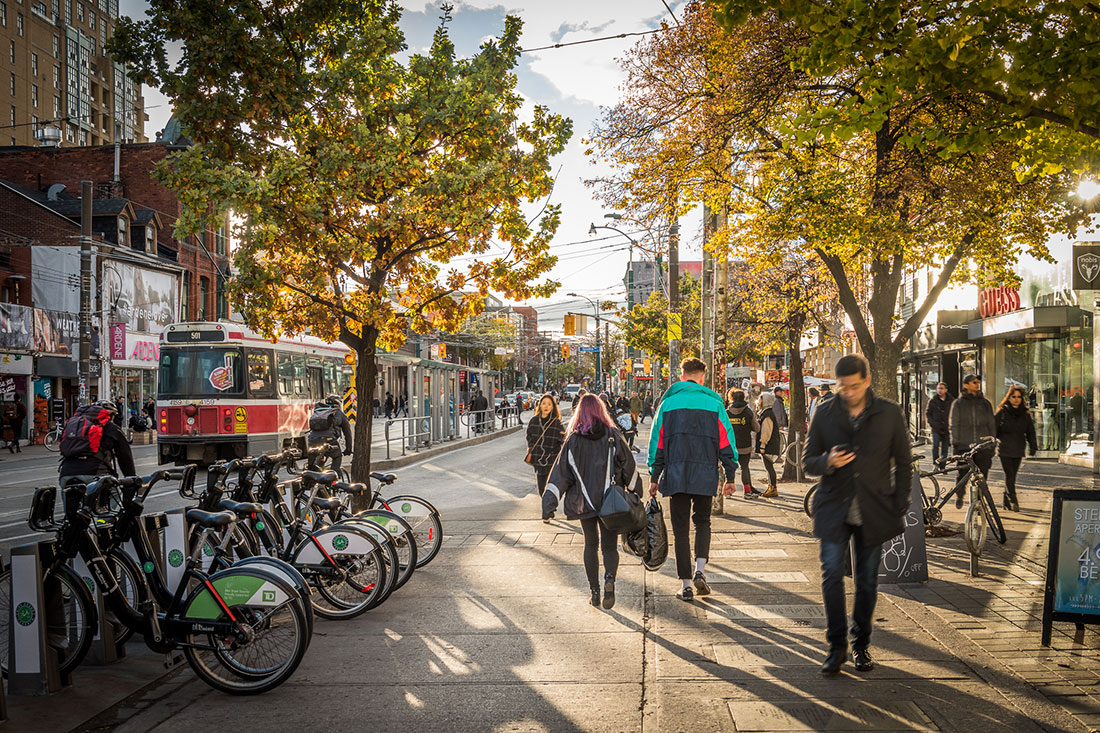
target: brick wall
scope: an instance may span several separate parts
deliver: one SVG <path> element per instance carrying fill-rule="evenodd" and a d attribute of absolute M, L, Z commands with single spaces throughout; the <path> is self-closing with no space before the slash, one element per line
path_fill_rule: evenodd
<path fill-rule="evenodd" d="M 81 181 L 92 180 L 96 197 L 115 195 L 129 198 L 135 209 L 153 209 L 159 212 L 164 227 L 158 234 L 158 243 L 161 247 L 178 252 L 178 264 L 190 273 L 189 293 L 180 301 L 191 303 L 191 313 L 181 313 L 181 319 L 197 318 L 200 284 L 204 279 L 208 282 L 206 307 L 207 319 L 215 318 L 216 271 L 213 258 L 224 272 L 228 266 L 228 258 L 216 255 L 214 230 L 208 228 L 204 237 L 205 253 L 192 237 L 181 243 L 172 234 L 180 208 L 174 192 L 151 178 L 154 166 L 172 152 L 172 147 L 162 143 L 136 143 L 120 145 L 119 183 L 113 182 L 115 146 L 64 148 L 0 148 L 0 179 L 43 191 L 56 182 L 65 185 L 67 194 L 79 196 Z"/>

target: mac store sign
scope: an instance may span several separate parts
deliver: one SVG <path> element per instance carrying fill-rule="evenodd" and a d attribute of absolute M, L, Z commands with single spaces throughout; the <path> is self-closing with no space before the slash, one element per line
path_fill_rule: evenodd
<path fill-rule="evenodd" d="M 968 324 L 979 318 L 978 310 L 942 310 L 937 312 L 936 340 L 938 345 L 946 345 L 970 343 L 968 335 Z"/>

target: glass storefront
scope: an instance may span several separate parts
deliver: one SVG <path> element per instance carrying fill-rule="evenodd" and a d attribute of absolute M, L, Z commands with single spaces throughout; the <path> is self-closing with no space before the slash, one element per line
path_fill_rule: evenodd
<path fill-rule="evenodd" d="M 1004 343 L 1004 364 L 1003 381 L 997 394 L 987 395 L 997 405 L 1009 386 L 1021 386 L 1026 390 L 1036 429 L 1039 449 L 1045 451 L 1062 451 L 1075 438 L 1087 439 L 1091 434 L 1093 421 L 1092 376 L 1092 329 L 1071 328 L 1058 335 Z"/>
<path fill-rule="evenodd" d="M 111 388 L 110 392 L 113 400 L 121 396 L 125 401 L 129 410 L 140 412 L 147 398 L 152 397 L 155 401 L 157 394 L 157 387 L 156 380 L 157 370 L 119 367 L 114 367 L 111 371 Z"/>

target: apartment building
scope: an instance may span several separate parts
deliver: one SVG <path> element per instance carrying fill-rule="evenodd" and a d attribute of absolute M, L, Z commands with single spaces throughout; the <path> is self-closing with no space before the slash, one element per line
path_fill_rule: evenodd
<path fill-rule="evenodd" d="M 145 142 L 144 126 L 147 118 L 140 86 L 128 78 L 125 65 L 115 63 L 104 50 L 118 17 L 118 0 L 0 0 L 0 145 L 36 145 L 36 132 L 49 127 L 58 129 L 62 146 L 94 146 L 119 142 Z"/>

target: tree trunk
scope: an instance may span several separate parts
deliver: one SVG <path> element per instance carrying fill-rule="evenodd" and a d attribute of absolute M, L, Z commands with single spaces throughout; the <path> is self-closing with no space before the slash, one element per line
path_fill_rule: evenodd
<path fill-rule="evenodd" d="M 378 331 L 364 327 L 362 340 L 357 353 L 358 364 L 356 373 L 355 386 L 357 398 L 356 420 L 353 433 L 354 443 L 354 451 L 351 463 L 351 478 L 353 482 L 368 483 L 371 470 L 371 452 L 373 412 L 370 408 L 373 394 L 377 379 L 377 368 L 375 356 Z M 352 511 L 360 511 L 368 508 L 369 495 L 352 495 Z"/>
<path fill-rule="evenodd" d="M 899 401 L 897 377 L 898 368 L 901 358 L 901 349 L 891 342 L 881 343 L 876 343 L 874 353 L 869 357 L 872 381 L 871 385 L 876 395 L 897 402 Z"/>
<path fill-rule="evenodd" d="M 794 445 L 800 440 L 804 446 L 806 429 L 806 405 L 803 366 L 800 345 L 806 319 L 803 314 L 793 315 L 788 333 L 788 349 L 790 354 L 789 391 L 790 400 L 788 416 L 788 445 Z M 798 481 L 799 467 L 793 462 L 786 462 L 780 481 Z M 791 451 L 788 455 L 797 456 L 796 451 Z"/>

